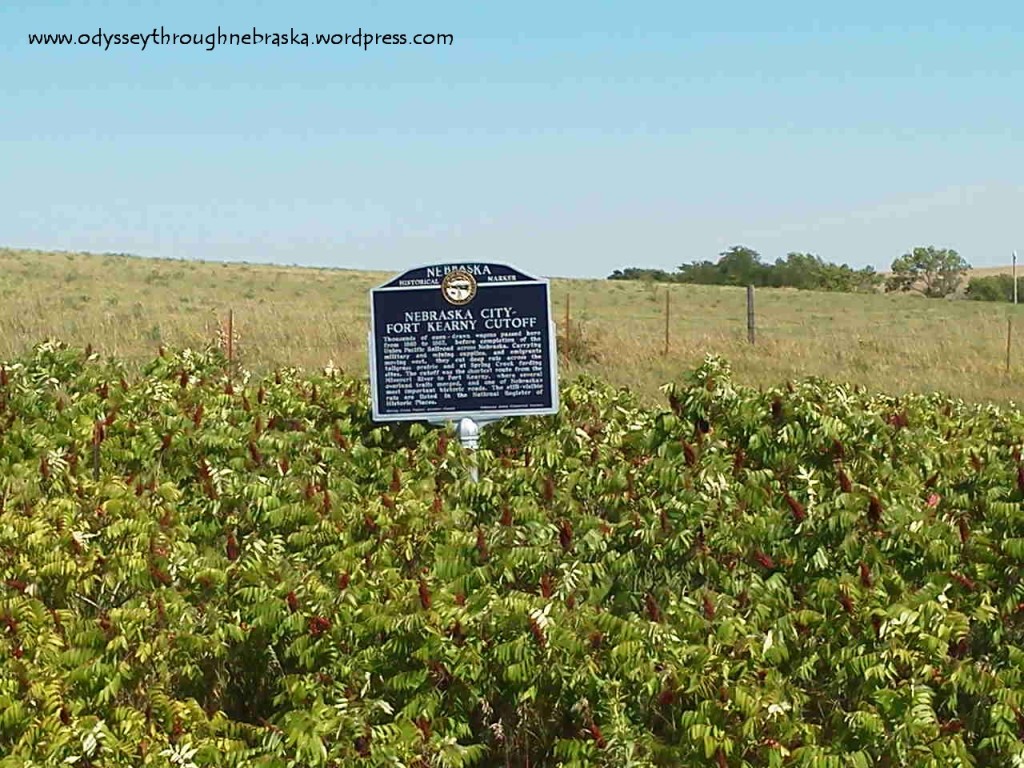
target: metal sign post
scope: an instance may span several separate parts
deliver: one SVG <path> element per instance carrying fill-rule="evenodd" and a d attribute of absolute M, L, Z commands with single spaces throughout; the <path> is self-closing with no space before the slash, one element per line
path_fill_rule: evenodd
<path fill-rule="evenodd" d="M 463 448 L 471 452 L 470 476 L 471 482 L 477 482 L 479 477 L 478 471 L 473 454 L 477 448 L 479 443 L 480 426 L 472 419 L 468 418 L 464 418 L 459 421 L 458 428 L 458 437 Z"/>
<path fill-rule="evenodd" d="M 464 417 L 458 422 L 457 433 L 460 443 L 465 450 L 469 452 L 469 468 L 470 480 L 475 483 L 479 481 L 479 471 L 474 452 L 479 448 L 480 435 L 484 427 L 493 422 L 495 419 L 485 419 L 480 422 L 468 417 Z"/>

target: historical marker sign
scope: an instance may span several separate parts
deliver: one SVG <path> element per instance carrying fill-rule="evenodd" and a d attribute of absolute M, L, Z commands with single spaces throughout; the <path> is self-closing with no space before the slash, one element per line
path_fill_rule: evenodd
<path fill-rule="evenodd" d="M 527 275 L 507 265 L 488 263 L 427 266 L 408 271 L 371 291 L 370 370 L 373 418 L 378 421 L 419 420 L 444 421 L 465 418 L 485 420 L 508 416 L 551 414 L 558 411 L 555 336 L 552 329 L 548 281 Z"/>

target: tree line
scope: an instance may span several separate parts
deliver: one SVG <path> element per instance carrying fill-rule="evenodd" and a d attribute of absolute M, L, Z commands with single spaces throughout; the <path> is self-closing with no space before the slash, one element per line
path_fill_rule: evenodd
<path fill-rule="evenodd" d="M 787 287 L 808 290 L 854 292 L 874 292 L 883 288 L 887 292 L 914 292 L 929 298 L 940 298 L 953 295 L 959 290 L 971 266 L 956 250 L 931 246 L 916 247 L 892 261 L 889 275 L 880 274 L 871 267 L 855 269 L 845 264 L 833 264 L 812 253 L 792 252 L 772 263 L 763 262 L 758 251 L 738 244 L 719 254 L 718 261 L 697 261 L 680 265 L 675 272 L 658 269 L 631 267 L 615 270 L 607 279 L 730 286 Z M 971 299 L 993 301 L 1013 301 L 1013 279 L 1009 274 L 971 278 L 965 293 Z"/>
<path fill-rule="evenodd" d="M 857 271 L 845 264 L 838 265 L 827 262 L 815 254 L 793 252 L 773 263 L 762 263 L 759 252 L 739 244 L 721 253 L 717 262 L 701 261 L 680 265 L 675 273 L 657 269 L 629 268 L 614 271 L 609 280 L 646 280 L 690 284 L 723 285 L 752 285 L 760 287 L 792 287 L 810 290 L 845 291 L 875 290 L 885 278 L 869 267 Z"/>

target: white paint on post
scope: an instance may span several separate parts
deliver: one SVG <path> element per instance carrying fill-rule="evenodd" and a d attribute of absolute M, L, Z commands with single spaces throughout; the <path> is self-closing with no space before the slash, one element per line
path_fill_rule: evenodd
<path fill-rule="evenodd" d="M 477 422 L 470 418 L 462 418 L 458 424 L 458 436 L 462 447 L 470 452 L 470 478 L 473 483 L 478 482 L 479 476 L 474 453 L 478 447 L 481 427 Z"/>

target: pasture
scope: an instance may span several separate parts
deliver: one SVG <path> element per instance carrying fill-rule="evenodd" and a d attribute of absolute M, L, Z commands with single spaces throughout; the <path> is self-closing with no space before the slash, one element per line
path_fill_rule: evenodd
<path fill-rule="evenodd" d="M 1024 339 L 1022 311 L 1006 305 L 956 300 L 927 300 L 912 296 L 815 293 L 788 289 L 761 289 L 756 293 L 757 344 L 747 343 L 745 292 L 742 288 L 658 285 L 613 281 L 555 279 L 552 284 L 553 312 L 563 336 L 567 301 L 569 305 L 571 349 L 563 344 L 562 377 L 591 373 L 618 386 L 628 386 L 649 402 L 660 398 L 658 388 L 697 365 L 708 353 L 728 358 L 738 382 L 764 387 L 808 376 L 858 384 L 871 391 L 895 393 L 941 391 L 970 401 L 1019 402 L 1024 394 L 1024 346 L 1012 339 L 1010 373 L 1005 372 L 1008 318 L 1015 318 L 1015 334 Z M 0 250 L 0 359 L 22 354 L 43 338 L 53 337 L 134 363 L 151 359 L 161 344 L 172 347 L 199 346 L 216 340 L 230 309 L 233 313 L 238 357 L 243 365 L 259 372 L 283 365 L 314 369 L 331 362 L 354 375 L 366 374 L 367 290 L 394 273 L 149 259 L 123 256 Z M 665 354 L 665 291 L 670 292 L 669 353 Z"/>

